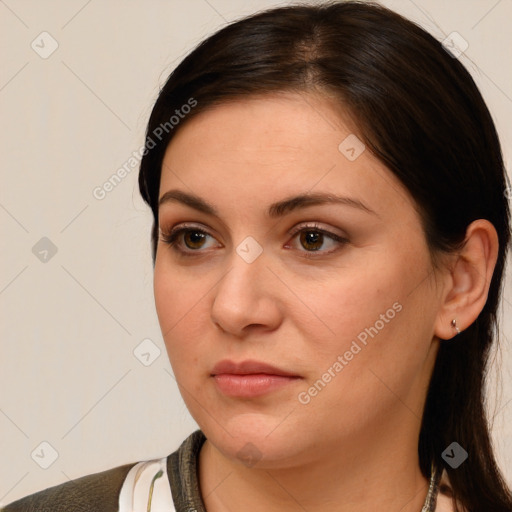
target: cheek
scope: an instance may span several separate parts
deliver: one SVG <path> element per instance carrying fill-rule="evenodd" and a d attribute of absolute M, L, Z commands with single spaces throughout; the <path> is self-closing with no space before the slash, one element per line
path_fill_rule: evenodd
<path fill-rule="evenodd" d="M 178 311 L 183 305 L 184 300 L 180 303 L 179 296 L 183 297 L 183 289 L 179 286 L 179 282 L 176 277 L 166 270 L 164 265 L 157 255 L 154 272 L 154 293 L 156 310 L 158 317 L 162 333 L 166 340 L 167 334 L 178 321 L 180 317 Z"/>
<path fill-rule="evenodd" d="M 204 317 L 204 311 L 199 311 L 204 308 L 202 300 L 210 287 L 206 286 L 199 291 L 196 280 L 194 286 L 177 267 L 166 268 L 165 262 L 160 261 L 157 256 L 154 272 L 154 293 L 156 310 L 162 334 L 171 364 L 175 369 L 175 363 L 182 365 L 194 363 L 202 349 L 205 337 L 205 333 L 201 323 L 197 320 Z"/>
<path fill-rule="evenodd" d="M 201 307 L 201 299 L 208 290 L 204 277 L 196 276 L 187 268 L 181 268 L 180 265 L 173 264 L 169 254 L 170 248 L 163 246 L 158 248 L 154 271 L 154 292 L 156 309 L 163 334 L 170 333 L 183 328 L 183 324 L 191 326 L 190 316 L 194 314 L 194 309 Z"/>
<path fill-rule="evenodd" d="M 427 349 L 422 336 L 416 334 L 422 330 L 420 324 L 428 322 L 428 315 L 424 308 L 426 283 L 420 284 L 428 272 L 428 263 L 422 261 L 422 256 L 418 253 L 414 265 L 406 265 L 410 255 L 396 253 L 391 257 L 382 254 L 359 263 L 357 271 L 353 266 L 350 272 L 334 272 L 329 278 L 312 288 L 300 290 L 314 314 L 308 314 L 308 320 L 301 320 L 304 330 L 305 350 L 311 358 L 316 375 L 309 375 L 315 378 L 334 364 L 338 356 L 346 354 L 351 370 L 345 373 L 366 369 L 370 366 L 383 367 L 391 373 L 399 369 L 399 361 L 423 357 L 422 349 Z M 422 311 L 421 316 L 416 311 Z"/>
<path fill-rule="evenodd" d="M 314 316 L 314 323 L 320 326 L 327 339 L 338 340 L 347 340 L 352 339 L 379 320 L 381 315 L 390 310 L 388 315 L 394 318 L 397 306 L 393 310 L 393 304 L 402 300 L 405 288 L 394 269 L 388 265 L 372 264 L 358 271 L 343 272 L 331 275 L 324 285 L 315 285 L 314 289 L 305 287 L 303 294 L 306 303 L 311 306 Z"/>
<path fill-rule="evenodd" d="M 311 392 L 318 397 L 314 406 L 326 411 L 353 410 L 355 424 L 372 411 L 382 410 L 384 404 L 394 403 L 396 396 L 406 396 L 418 374 L 422 369 L 430 347 L 429 326 L 433 320 L 434 299 L 426 277 L 430 268 L 427 261 L 418 254 L 414 265 L 404 266 L 407 257 L 396 254 L 393 259 L 377 258 L 366 270 L 339 278 L 315 296 L 322 319 L 334 332 L 325 337 L 310 335 L 308 351 L 312 362 L 307 385 L 315 387 Z"/>

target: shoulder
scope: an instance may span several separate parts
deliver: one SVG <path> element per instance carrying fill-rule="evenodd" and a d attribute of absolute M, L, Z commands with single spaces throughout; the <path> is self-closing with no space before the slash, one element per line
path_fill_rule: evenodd
<path fill-rule="evenodd" d="M 89 475 L 43 490 L 20 499 L 0 509 L 0 512 L 87 512 L 94 510 L 100 510 L 104 512 L 118 512 L 118 498 L 120 490 L 129 471 L 136 463 L 121 466 L 97 473 Z"/>
<path fill-rule="evenodd" d="M 89 512 L 93 511 L 110 512 L 118 512 L 120 505 L 122 510 L 147 510 L 148 492 L 154 502 L 170 503 L 163 509 L 171 511 L 173 501 L 177 511 L 195 509 L 199 512 L 205 511 L 200 494 L 197 478 L 197 458 L 202 445 L 206 438 L 201 431 L 197 430 L 184 440 L 179 448 L 171 454 L 163 458 L 123 465 L 102 472 L 89 475 L 55 486 L 27 496 L 0 508 L 0 512 Z M 155 472 L 155 468 L 164 470 Z"/>

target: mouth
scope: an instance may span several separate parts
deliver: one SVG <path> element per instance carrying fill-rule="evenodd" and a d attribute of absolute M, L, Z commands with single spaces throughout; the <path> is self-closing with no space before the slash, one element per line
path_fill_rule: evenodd
<path fill-rule="evenodd" d="M 212 371 L 211 376 L 214 380 L 218 390 L 225 395 L 230 397 L 247 398 L 260 396 L 282 388 L 302 378 L 301 376 L 269 364 L 252 360 L 248 360 L 237 363 L 229 360 L 223 360 L 216 364 Z"/>

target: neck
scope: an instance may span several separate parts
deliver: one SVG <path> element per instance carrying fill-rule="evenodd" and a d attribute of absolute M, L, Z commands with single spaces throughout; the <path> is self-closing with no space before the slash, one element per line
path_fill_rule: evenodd
<path fill-rule="evenodd" d="M 204 503 L 208 512 L 223 512 L 233 510 L 251 510 L 251 512 L 296 511 L 300 509 L 315 512 L 328 508 L 334 512 L 366 512 L 370 510 L 384 510 L 400 512 L 420 512 L 427 495 L 429 482 L 421 474 L 417 452 L 419 421 L 408 412 L 395 418 L 392 424 L 358 435 L 358 439 L 345 442 L 318 444 L 311 448 L 311 453 L 301 458 L 301 463 L 285 467 L 278 467 L 267 464 L 266 469 L 250 468 L 227 458 L 213 446 L 210 441 L 206 440 L 199 455 L 199 480 Z"/>

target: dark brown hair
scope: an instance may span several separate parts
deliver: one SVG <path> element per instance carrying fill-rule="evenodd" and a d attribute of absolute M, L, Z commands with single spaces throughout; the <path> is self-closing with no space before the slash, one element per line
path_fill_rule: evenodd
<path fill-rule="evenodd" d="M 362 138 L 368 149 L 398 177 L 414 199 L 421 216 L 427 242 L 433 256 L 459 249 L 464 242 L 467 226 L 475 219 L 488 219 L 498 231 L 499 252 L 486 304 L 475 322 L 449 343 L 441 343 L 427 396 L 418 446 L 421 469 L 426 478 L 430 478 L 431 464 L 447 470 L 455 498 L 470 512 L 511 512 L 512 498 L 494 458 L 484 406 L 484 394 L 487 362 L 493 341 L 498 339 L 497 311 L 510 235 L 510 216 L 507 198 L 505 171 L 498 137 L 490 114 L 471 76 L 460 62 L 446 51 L 440 42 L 414 23 L 383 7 L 369 2 L 348 1 L 281 7 L 261 12 L 230 24 L 200 43 L 173 71 L 161 91 L 151 114 L 146 133 L 147 151 L 141 162 L 139 185 L 142 196 L 151 208 L 155 220 L 152 233 L 153 259 L 156 255 L 158 236 L 158 197 L 163 156 L 170 139 L 190 119 L 216 104 L 249 96 L 281 91 L 323 91 L 340 104 L 356 121 Z M 468 459 L 456 469 L 445 463 L 441 455 L 454 440 L 468 452 Z M 196 103 L 176 126 L 168 121 L 175 112 L 192 100 Z"/>

